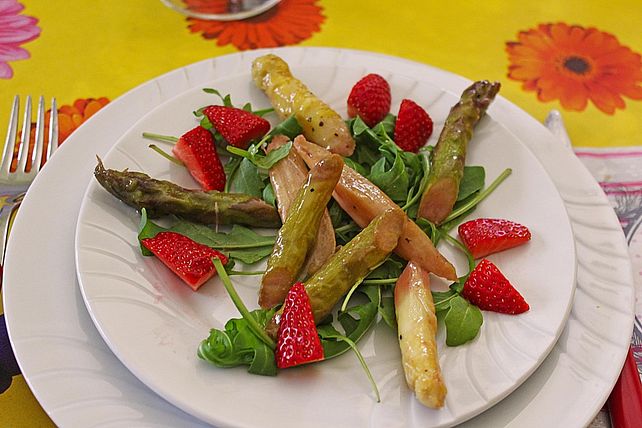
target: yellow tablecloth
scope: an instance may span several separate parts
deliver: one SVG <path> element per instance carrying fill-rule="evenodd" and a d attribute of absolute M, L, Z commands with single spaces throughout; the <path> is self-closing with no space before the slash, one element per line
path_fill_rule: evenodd
<path fill-rule="evenodd" d="M 583 0 L 549 1 L 474 0 L 453 2 L 395 1 L 283 0 L 279 6 L 265 15 L 242 22 L 211 22 L 189 19 L 163 6 L 159 0 L 96 0 L 90 1 L 0 0 L 0 129 L 8 120 L 11 99 L 16 93 L 58 97 L 62 138 L 70 133 L 101 106 L 148 79 L 193 62 L 246 49 L 286 45 L 323 46 L 368 50 L 403 57 L 432 65 L 472 79 L 489 79 L 502 81 L 501 94 L 541 121 L 552 108 L 561 110 L 574 146 L 609 147 L 642 145 L 642 34 L 640 30 L 642 11 L 638 0 L 590 1 Z M 31 394 L 20 375 L 6 392 L 0 394 L 0 426 L 25 427 L 52 425 Z"/>

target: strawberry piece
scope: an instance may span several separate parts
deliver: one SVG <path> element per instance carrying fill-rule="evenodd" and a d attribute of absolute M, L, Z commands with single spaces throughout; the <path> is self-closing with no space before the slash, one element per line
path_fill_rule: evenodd
<path fill-rule="evenodd" d="M 323 360 L 324 354 L 320 339 L 318 335 L 309 299 L 302 282 L 298 282 L 290 288 L 285 300 L 279 328 L 275 355 L 278 368 L 286 368 L 302 364 Z"/>
<path fill-rule="evenodd" d="M 391 104 L 391 94 L 390 87 L 387 81 L 380 75 L 371 73 L 365 76 L 354 85 L 350 93 L 347 101 L 348 115 L 351 117 L 359 116 L 369 127 L 373 127 L 382 120 L 389 113 Z"/>
<path fill-rule="evenodd" d="M 270 123 L 261 117 L 245 110 L 236 108 L 216 105 L 212 105 L 204 109 L 203 112 L 215 128 L 230 145 L 244 149 L 250 145 L 251 141 L 263 137 L 270 129 Z"/>
<path fill-rule="evenodd" d="M 219 258 L 224 266 L 228 261 L 226 256 L 214 249 L 205 245 L 198 243 L 187 237 L 175 232 L 161 232 L 151 238 L 145 238 L 140 242 L 157 257 L 170 269 L 195 291 L 217 273 L 211 258 L 213 257 Z"/>
<path fill-rule="evenodd" d="M 183 162 L 190 173 L 205 191 L 214 190 L 223 191 L 226 183 L 226 178 L 223 166 L 218 156 L 211 131 L 199 126 L 181 136 L 176 144 L 172 149 L 174 156 Z"/>
<path fill-rule="evenodd" d="M 522 296 L 511 284 L 495 265 L 487 259 L 483 259 L 475 268 L 471 273 L 464 286 L 461 293 L 464 298 L 481 309 L 491 311 L 507 314 L 519 314 L 527 311 L 531 308 Z"/>
<path fill-rule="evenodd" d="M 400 106 L 395 126 L 394 135 L 394 140 L 397 145 L 405 151 L 418 152 L 419 148 L 425 145 L 433 131 L 433 121 L 426 111 L 412 100 L 404 99 Z"/>
<path fill-rule="evenodd" d="M 479 258 L 524 244 L 531 239 L 531 233 L 527 227 L 511 221 L 503 219 L 479 218 L 461 224 L 458 228 L 460 237 L 475 259 Z"/>

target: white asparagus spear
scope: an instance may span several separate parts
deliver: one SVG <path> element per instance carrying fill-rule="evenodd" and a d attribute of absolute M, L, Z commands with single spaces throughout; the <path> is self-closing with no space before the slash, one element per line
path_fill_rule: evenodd
<path fill-rule="evenodd" d="M 299 80 L 293 76 L 287 63 L 277 56 L 272 54 L 268 54 L 255 59 L 252 64 L 252 75 L 256 86 L 265 92 L 274 108 L 283 120 L 293 114 L 307 139 L 337 154 L 344 156 L 350 156 L 354 151 L 355 143 L 347 126 L 339 114 L 317 97 Z"/>
<path fill-rule="evenodd" d="M 366 227 L 372 219 L 387 209 L 396 209 L 401 210 L 383 191 L 364 177 L 346 165 L 344 165 L 341 177 L 332 196 L 360 227 Z M 407 260 L 414 260 L 421 268 L 441 277 L 451 280 L 456 280 L 456 272 L 454 267 L 434 246 L 426 234 L 411 220 L 406 215 L 406 222 L 395 253 Z M 297 136 L 294 141 L 294 147 L 310 168 L 319 161 L 331 155 L 328 151 L 305 140 L 304 136 Z"/>
<path fill-rule="evenodd" d="M 418 400 L 427 407 L 434 408 L 439 408 L 443 407 L 447 390 L 442 379 L 435 339 L 437 324 L 434 305 L 430 288 L 428 273 L 411 261 L 407 265 L 396 284 L 394 293 L 395 307 L 398 330 L 398 336 L 402 359 L 402 364 L 407 384 L 414 392 Z"/>

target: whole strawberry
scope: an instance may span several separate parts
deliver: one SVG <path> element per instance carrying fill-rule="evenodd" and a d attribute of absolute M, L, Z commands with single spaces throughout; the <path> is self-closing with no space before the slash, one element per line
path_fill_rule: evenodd
<path fill-rule="evenodd" d="M 270 129 L 270 123 L 261 117 L 247 111 L 233 107 L 215 105 L 204 108 L 203 112 L 215 128 L 230 145 L 244 149 L 249 146 L 251 142 L 264 136 Z"/>
<path fill-rule="evenodd" d="M 457 228 L 461 239 L 475 259 L 518 246 L 528 242 L 531 238 L 531 234 L 528 228 L 518 223 L 503 219 L 484 218 L 480 218 L 463 223 Z"/>
<path fill-rule="evenodd" d="M 383 77 L 377 74 L 372 73 L 365 76 L 354 85 L 349 95 L 347 102 L 348 115 L 351 117 L 359 116 L 369 127 L 372 127 L 381 121 L 389 113 L 391 104 L 391 93 L 389 84 Z"/>
<path fill-rule="evenodd" d="M 417 153 L 420 148 L 426 144 L 433 131 L 433 121 L 426 111 L 412 100 L 404 99 L 401 104 L 396 121 L 394 133 L 394 140 L 397 145 L 404 150 Z"/>
<path fill-rule="evenodd" d="M 200 126 L 198 126 L 181 136 L 176 144 L 172 149 L 174 156 L 183 162 L 190 173 L 205 191 L 214 190 L 223 191 L 226 183 L 226 178 L 222 163 L 219 159 L 211 132 Z"/>
<path fill-rule="evenodd" d="M 461 293 L 464 298 L 481 309 L 491 311 L 507 314 L 519 314 L 527 311 L 531 308 L 522 296 L 511 284 L 495 265 L 487 259 L 483 259 L 475 268 L 471 273 L 464 286 Z"/>
<path fill-rule="evenodd" d="M 150 238 L 142 239 L 142 244 L 164 263 L 168 267 L 195 291 L 208 280 L 217 273 L 211 259 L 214 257 L 219 258 L 224 266 L 228 261 L 226 256 L 214 249 L 205 245 L 198 243 L 183 235 L 175 232 L 161 232 Z"/>
<path fill-rule="evenodd" d="M 276 363 L 278 368 L 286 368 L 302 364 L 318 361 L 324 359 L 324 352 L 317 331 L 309 298 L 302 282 L 298 282 L 290 288 L 285 300 L 278 333 L 277 345 L 275 352 Z"/>

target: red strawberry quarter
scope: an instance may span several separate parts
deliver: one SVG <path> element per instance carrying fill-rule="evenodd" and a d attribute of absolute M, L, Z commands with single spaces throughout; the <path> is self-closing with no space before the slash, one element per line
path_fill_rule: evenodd
<path fill-rule="evenodd" d="M 373 127 L 382 120 L 389 113 L 391 104 L 391 91 L 388 83 L 382 76 L 372 73 L 365 76 L 354 85 L 350 93 L 347 101 L 348 115 L 351 117 L 359 116 L 369 127 Z"/>
<path fill-rule="evenodd" d="M 264 136 L 270 129 L 270 123 L 266 120 L 248 111 L 232 107 L 213 105 L 205 108 L 203 112 L 207 117 L 213 126 L 230 145 L 244 149 L 249 146 L 251 142 Z"/>
<path fill-rule="evenodd" d="M 480 218 L 463 223 L 457 228 L 461 239 L 475 259 L 484 257 L 491 254 L 509 249 L 523 244 L 527 242 L 531 239 L 531 233 L 527 227 L 515 222 L 503 219 L 484 218 Z"/>
<path fill-rule="evenodd" d="M 427 112 L 419 105 L 413 101 L 408 99 L 403 99 L 396 120 L 394 134 L 394 140 L 397 145 L 405 151 L 416 152 L 426 144 L 433 131 L 433 121 Z"/>
<path fill-rule="evenodd" d="M 142 244 L 164 263 L 170 269 L 195 291 L 217 273 L 211 259 L 214 257 L 219 258 L 224 266 L 228 261 L 227 257 L 218 251 L 205 245 L 198 243 L 187 237 L 175 232 L 161 232 L 151 238 L 142 239 Z"/>
<path fill-rule="evenodd" d="M 302 282 L 297 282 L 289 291 L 284 302 L 282 315 L 280 321 L 275 355 L 278 368 L 286 368 L 302 364 L 323 360 L 324 356 L 323 348 L 318 335 L 309 299 Z"/>
<path fill-rule="evenodd" d="M 216 149 L 213 137 L 210 131 L 200 126 L 198 126 L 181 136 L 172 150 L 173 155 L 183 162 L 190 173 L 199 184 L 203 190 L 207 191 L 212 190 L 223 191 L 226 183 L 226 178 L 222 163 L 219 158 Z"/>
<path fill-rule="evenodd" d="M 464 286 L 461 295 L 471 303 L 483 310 L 491 311 L 508 314 L 518 314 L 528 311 L 530 307 L 523 297 L 512 285 L 509 281 L 495 265 L 487 259 L 483 259 L 475 268 L 471 273 Z"/>

